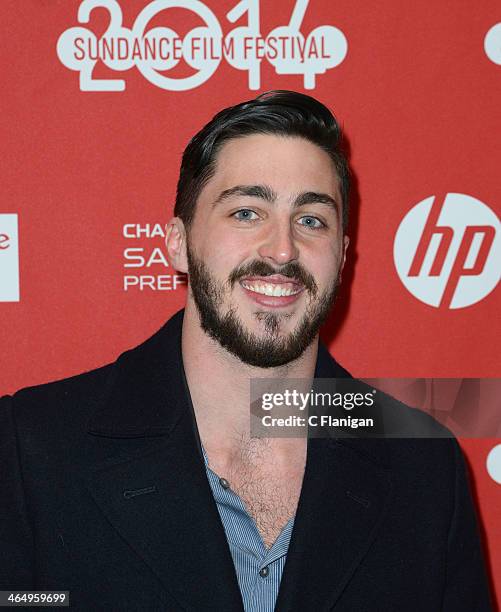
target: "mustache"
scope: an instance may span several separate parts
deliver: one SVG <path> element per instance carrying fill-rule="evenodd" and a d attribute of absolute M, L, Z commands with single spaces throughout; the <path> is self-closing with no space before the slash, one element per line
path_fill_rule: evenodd
<path fill-rule="evenodd" d="M 273 268 L 269 263 L 259 260 L 254 260 L 236 268 L 229 276 L 229 282 L 231 289 L 237 281 L 244 277 L 251 276 L 259 276 L 264 277 L 279 274 L 291 279 L 302 284 L 314 297 L 318 291 L 318 287 L 314 279 L 313 275 L 297 262 L 292 261 L 277 269 Z"/>

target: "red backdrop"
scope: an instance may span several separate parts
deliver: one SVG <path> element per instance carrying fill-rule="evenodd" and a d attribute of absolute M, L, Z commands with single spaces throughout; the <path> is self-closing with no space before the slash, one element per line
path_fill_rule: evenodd
<path fill-rule="evenodd" d="M 119 0 L 12 0 L 2 3 L 4 77 L 3 81 L 2 200 L 0 207 L 0 394 L 98 367 L 148 336 L 185 302 L 184 283 L 165 262 L 161 229 L 171 215 L 181 154 L 189 138 L 219 109 L 273 88 L 307 91 L 329 105 L 341 120 L 349 140 L 355 179 L 351 258 L 342 294 L 323 336 L 339 361 L 359 377 L 499 377 L 500 299 L 498 290 L 500 242 L 498 214 L 501 200 L 501 25 L 500 0 L 403 3 L 393 0 L 371 3 L 311 0 L 203 0 Z M 501 594 L 501 484 L 500 439 L 461 440 L 472 471 L 493 579 Z M 439 214 L 424 247 L 429 261 L 412 278 L 408 259 L 416 251 L 429 208 Z M 93 46 L 103 36 L 116 44 L 114 61 L 89 62 Z M 144 59 L 145 51 L 132 43 L 150 30 L 150 49 L 164 37 L 163 59 Z M 235 6 L 242 15 L 232 24 L 226 15 Z M 217 59 L 221 35 L 227 56 Z M 424 200 L 407 222 L 401 225 L 411 209 Z M 140 13 L 146 22 L 132 27 Z M 401 226 L 399 247 L 394 239 Z M 440 252 L 447 259 L 440 269 Z"/>

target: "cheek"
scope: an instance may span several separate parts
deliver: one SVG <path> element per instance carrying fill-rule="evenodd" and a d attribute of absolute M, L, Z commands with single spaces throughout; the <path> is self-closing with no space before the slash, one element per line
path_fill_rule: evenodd
<path fill-rule="evenodd" d="M 234 270 L 243 264 L 253 259 L 253 251 L 251 242 L 242 236 L 235 236 L 228 232 L 207 232 L 201 239 L 197 240 L 196 247 L 196 252 L 198 256 L 208 267 L 214 275 L 222 281 L 225 281 Z"/>
<path fill-rule="evenodd" d="M 251 236 L 227 231 L 218 231 L 206 236 L 204 240 L 204 252 L 212 261 L 220 263 L 227 267 L 235 267 L 243 262 L 252 258 L 255 250 L 255 240 Z"/>
<path fill-rule="evenodd" d="M 320 287 L 324 287 L 330 284 L 335 277 L 336 279 L 342 260 L 342 251 L 338 248 L 334 248 L 326 246 L 320 255 L 318 252 L 305 254 L 304 258 L 300 257 L 299 261 L 313 276 Z"/>

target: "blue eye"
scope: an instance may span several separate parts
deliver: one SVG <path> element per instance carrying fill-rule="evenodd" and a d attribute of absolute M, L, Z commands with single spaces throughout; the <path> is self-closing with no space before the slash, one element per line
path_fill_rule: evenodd
<path fill-rule="evenodd" d="M 242 221 L 252 221 L 257 219 L 258 215 L 253 211 L 249 209 L 242 209 L 240 210 L 235 212 L 232 216 L 234 216 L 237 220 Z"/>
<path fill-rule="evenodd" d="M 326 226 L 325 225 L 325 224 L 317 218 L 312 216 L 304 216 L 299 219 L 301 225 L 302 225 L 308 228 L 315 229 L 319 229 Z"/>

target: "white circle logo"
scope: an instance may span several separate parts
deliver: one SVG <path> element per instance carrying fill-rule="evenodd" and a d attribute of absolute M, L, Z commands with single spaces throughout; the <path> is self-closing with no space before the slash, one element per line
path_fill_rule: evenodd
<path fill-rule="evenodd" d="M 501 23 L 499 23 L 490 28 L 490 29 L 487 33 L 484 40 L 484 49 L 487 56 L 492 62 L 496 64 L 501 65 Z"/>
<path fill-rule="evenodd" d="M 495 289 L 501 275 L 501 250 L 500 223 L 498 217 L 486 204 L 475 198 L 464 194 L 448 193 L 444 200 L 431 196 L 415 205 L 402 220 L 395 235 L 393 256 L 397 272 L 406 289 L 419 300 L 433 307 L 454 309 L 463 308 L 479 302 Z"/>
<path fill-rule="evenodd" d="M 487 470 L 492 479 L 497 483 L 501 484 L 501 444 L 498 444 L 490 451 L 487 460 Z"/>

